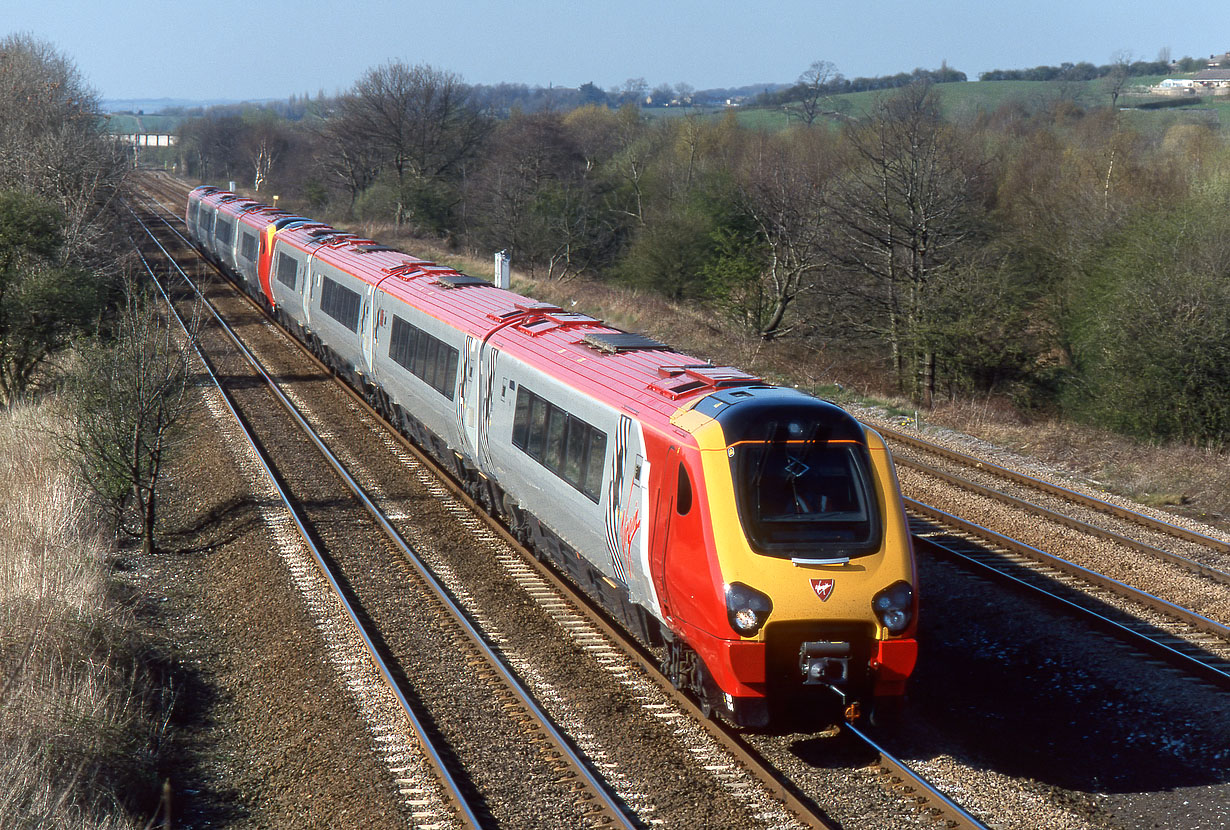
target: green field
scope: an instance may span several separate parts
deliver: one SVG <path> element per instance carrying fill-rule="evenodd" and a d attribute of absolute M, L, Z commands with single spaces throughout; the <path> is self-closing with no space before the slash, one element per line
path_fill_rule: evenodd
<path fill-rule="evenodd" d="M 165 134 L 173 134 L 181 122 L 186 119 L 181 116 L 149 115 L 138 115 L 123 113 L 105 116 L 106 122 L 105 131 L 112 134 L 127 135 L 138 133 Z"/>
<path fill-rule="evenodd" d="M 944 116 L 956 120 L 967 120 L 992 111 L 1011 101 L 1019 101 L 1032 109 L 1063 98 L 1087 108 L 1109 105 L 1110 97 L 1106 81 L 1096 80 L 1085 82 L 1040 81 L 989 81 L 939 84 L 935 87 Z M 1131 123 L 1146 131 L 1163 128 L 1175 123 L 1207 123 L 1217 126 L 1230 123 L 1230 97 L 1206 97 L 1189 105 L 1157 110 L 1136 110 L 1131 108 L 1150 101 L 1167 100 L 1159 96 L 1132 94 L 1132 88 L 1155 84 L 1163 78 L 1159 77 L 1132 78 L 1129 87 L 1118 99 L 1118 103 Z M 782 107 L 768 108 L 747 106 L 734 109 L 740 124 L 746 127 L 774 131 L 800 122 Z M 894 90 L 883 90 L 845 94 L 832 98 L 832 108 L 854 118 L 861 117 L 871 110 L 877 100 Z M 726 108 L 676 108 L 649 108 L 642 112 L 649 118 L 696 117 L 715 120 L 726 116 Z"/>

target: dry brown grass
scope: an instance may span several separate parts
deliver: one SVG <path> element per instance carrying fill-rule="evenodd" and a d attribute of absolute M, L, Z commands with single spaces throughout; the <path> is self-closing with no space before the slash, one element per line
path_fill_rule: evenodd
<path fill-rule="evenodd" d="M 0 818 L 4 827 L 123 828 L 145 825 L 129 817 L 127 810 L 155 787 L 153 750 L 158 738 L 143 651 L 135 636 L 136 622 L 111 595 L 106 560 L 110 548 L 98 527 L 86 493 L 70 465 L 56 457 L 50 428 L 59 415 L 53 406 L 20 406 L 0 414 L 0 490 L 6 495 L 0 503 Z"/>
<path fill-rule="evenodd" d="M 1185 446 L 1148 446 L 1105 431 L 1056 420 L 1024 421 L 1010 407 L 994 401 L 943 402 L 922 415 L 925 421 L 974 436 L 1098 482 L 1105 489 L 1153 506 L 1179 508 L 1182 513 L 1230 527 L 1230 454 Z M 617 327 L 652 335 L 680 350 L 720 364 L 733 365 L 779 384 L 793 385 L 831 399 L 877 403 L 888 410 L 911 411 L 914 407 L 885 390 L 884 377 L 871 366 L 853 364 L 845 354 L 831 354 L 792 340 L 770 343 L 751 337 L 717 315 L 694 306 L 670 303 L 659 296 L 582 279 L 564 283 L 535 280 L 513 269 L 513 289 L 527 295 L 599 318 Z M 457 252 L 435 243 L 397 234 L 391 225 L 367 225 L 355 230 L 407 251 L 488 279 L 493 265 L 488 258 Z"/>

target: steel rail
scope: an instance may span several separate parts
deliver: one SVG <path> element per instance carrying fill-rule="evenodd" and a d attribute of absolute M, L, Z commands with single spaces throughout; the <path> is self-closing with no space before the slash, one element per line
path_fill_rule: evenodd
<path fill-rule="evenodd" d="M 981 496 L 995 500 L 1034 515 L 1064 526 L 1161 559 L 1223 584 L 1230 584 L 1230 573 L 1179 554 L 1156 547 L 1054 511 L 1042 506 L 977 483 L 965 478 L 913 460 L 896 458 L 898 466 L 906 466 Z"/>
<path fill-rule="evenodd" d="M 396 699 L 430 764 L 447 791 L 449 800 L 453 802 L 467 827 L 481 828 L 479 820 L 409 702 L 394 676 L 316 544 L 303 516 L 295 506 L 266 455 L 239 412 L 232 397 L 216 374 L 211 361 L 203 352 L 143 253 L 133 239 L 133 244 L 146 271 L 201 362 L 265 475 L 273 487 L 335 597 L 350 620 L 373 664 Z M 173 264 L 173 260 L 155 238 L 155 242 Z M 138 223 L 149 232 L 133 213 Z"/>
<path fill-rule="evenodd" d="M 994 474 L 1057 496 L 1150 528 L 1209 547 L 1224 553 L 1230 553 L 1230 542 L 1220 539 L 1161 520 L 1099 498 L 1024 474 L 983 459 L 941 446 L 887 427 L 877 427 L 876 431 L 884 436 L 922 451 L 941 456 L 965 465 L 987 470 Z"/>
<path fill-rule="evenodd" d="M 1172 603 L 977 525 L 915 501 L 906 498 L 908 508 L 937 522 L 1017 554 L 1091 583 L 1226 640 L 1230 640 L 1230 628 Z M 1228 667 L 1222 668 L 1133 627 L 1008 572 L 981 559 L 963 552 L 928 535 L 912 531 L 915 544 L 987 570 L 1008 581 L 1042 595 L 1097 622 L 1149 651 L 1160 654 L 1182 665 L 1187 669 L 1223 687 L 1230 687 L 1230 663 L 1215 655 L 1208 656 Z"/>
<path fill-rule="evenodd" d="M 537 722 L 544 733 L 584 781 L 586 786 L 597 795 L 604 813 L 618 826 L 631 828 L 637 825 L 620 804 L 617 798 L 597 776 L 567 738 L 563 735 L 509 666 L 500 658 L 443 585 L 430 570 L 409 542 L 401 535 L 362 487 L 327 446 L 259 362 L 203 294 L 176 264 L 177 268 L 237 348 L 333 469 L 416 571 L 478 648 L 505 685 Z M 154 242 L 170 260 L 169 253 L 147 228 Z M 161 217 L 157 217 L 182 239 L 182 235 Z"/>
<path fill-rule="evenodd" d="M 908 782 L 913 786 L 920 788 L 925 792 L 925 798 L 928 803 L 934 802 L 936 811 L 948 822 L 948 826 L 962 830 L 990 830 L 990 828 L 948 797 L 941 791 L 906 764 L 891 754 L 865 731 L 850 723 L 845 723 L 842 728 L 865 743 L 881 756 L 881 764 L 904 782 Z"/>

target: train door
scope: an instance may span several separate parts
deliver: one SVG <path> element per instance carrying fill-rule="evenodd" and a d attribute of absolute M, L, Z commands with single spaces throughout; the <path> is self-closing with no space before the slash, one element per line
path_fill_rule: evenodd
<path fill-rule="evenodd" d="M 657 489 L 653 498 L 653 521 L 649 549 L 649 562 L 650 576 L 657 593 L 663 616 L 669 616 L 671 604 L 666 577 L 666 561 L 668 557 L 671 534 L 676 510 L 676 499 L 681 455 L 678 447 L 671 446 L 666 452 Z"/>
<path fill-rule="evenodd" d="M 303 287 L 302 296 L 302 314 L 303 324 L 307 326 L 311 325 L 311 306 L 312 298 L 317 290 L 320 277 L 319 273 L 313 273 L 311 266 L 314 259 L 314 255 L 309 254 L 304 260 L 299 261 L 300 283 Z"/>
<path fill-rule="evenodd" d="M 476 457 L 475 453 L 478 437 L 478 392 L 480 356 L 482 341 L 467 334 L 460 383 L 460 392 L 457 403 L 461 443 L 465 455 L 472 459 Z"/>
<path fill-rule="evenodd" d="M 364 364 L 364 373 L 371 377 L 373 362 L 373 357 L 377 333 L 378 320 L 374 303 L 375 285 L 368 284 L 365 293 L 364 306 L 361 318 L 360 331 Z M 370 327 L 366 324 L 369 318 L 371 319 Z"/>
<path fill-rule="evenodd" d="M 494 473 L 494 465 L 490 450 L 490 432 L 495 400 L 495 386 L 499 349 L 488 344 L 480 346 L 479 380 L 477 387 L 479 398 L 477 406 L 478 415 L 477 422 L 477 459 L 480 470 L 489 475 Z"/>

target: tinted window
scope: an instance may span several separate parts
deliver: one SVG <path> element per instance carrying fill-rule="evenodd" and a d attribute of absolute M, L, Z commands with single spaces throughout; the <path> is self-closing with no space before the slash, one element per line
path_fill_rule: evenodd
<path fill-rule="evenodd" d="M 397 363 L 427 383 L 450 400 L 454 400 L 454 389 L 459 350 L 419 329 L 398 316 L 394 314 L 388 356 Z"/>
<path fill-rule="evenodd" d="M 676 501 L 676 508 L 679 515 L 687 515 L 691 510 L 693 498 L 693 490 L 689 475 L 686 466 L 680 462 L 678 472 L 677 492 Z"/>
<path fill-rule="evenodd" d="M 864 445 L 853 441 L 818 441 L 807 423 L 767 423 L 762 431 L 768 440 L 739 442 L 732 460 L 741 521 L 754 547 L 763 552 L 802 556 L 829 551 L 846 555 L 866 554 L 878 549 L 882 532 L 868 455 Z"/>
<path fill-rule="evenodd" d="M 516 401 L 512 439 L 514 445 L 523 449 L 527 446 L 530 418 L 530 410 L 533 397 L 529 395 L 518 395 Z"/>
<path fill-rule="evenodd" d="M 322 284 L 321 310 L 351 331 L 357 331 L 361 301 L 360 294 L 327 277 L 323 277 Z"/>
<path fill-rule="evenodd" d="M 579 489 L 583 486 L 585 455 L 588 449 L 586 429 L 584 423 L 577 419 L 570 416 L 562 474 L 565 479 Z"/>
<path fill-rule="evenodd" d="M 591 427 L 583 487 L 583 491 L 592 499 L 597 501 L 600 497 L 605 455 L 605 449 L 607 437 L 605 433 Z"/>
<path fill-rule="evenodd" d="M 541 460 L 545 443 L 546 433 L 546 424 L 548 415 L 549 405 L 544 401 L 535 396 L 531 408 L 529 442 L 525 449 L 535 459 Z M 529 394 L 523 389 L 521 394 Z"/>
<path fill-rule="evenodd" d="M 517 393 L 512 435 L 513 444 L 595 502 L 600 500 L 606 441 L 606 434 L 521 386 Z"/>
<path fill-rule="evenodd" d="M 247 232 L 241 232 L 241 257 L 249 261 L 255 261 L 257 253 L 257 239 L 255 235 Z"/>
<path fill-rule="evenodd" d="M 547 442 L 542 461 L 551 471 L 560 472 L 562 468 L 565 434 L 568 416 L 561 410 L 551 405 L 547 433 Z"/>
<path fill-rule="evenodd" d="M 293 257 L 281 252 L 278 254 L 278 263 L 276 271 L 276 277 L 279 282 L 285 285 L 292 291 L 296 289 L 298 263 Z"/>

